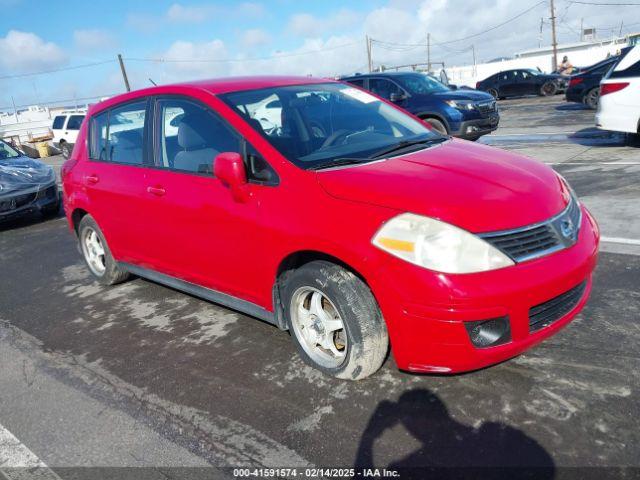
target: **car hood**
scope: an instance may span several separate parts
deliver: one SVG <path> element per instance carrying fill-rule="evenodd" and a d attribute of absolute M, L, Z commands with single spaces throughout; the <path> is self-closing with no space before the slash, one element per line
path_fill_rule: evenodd
<path fill-rule="evenodd" d="M 520 227 L 543 221 L 562 211 L 568 203 L 570 195 L 563 183 L 550 167 L 528 158 L 490 147 L 453 139 L 435 147 L 377 162 L 316 172 L 318 181 L 328 194 L 340 199 L 366 203 L 428 216 L 453 224 L 475 233 L 495 231 Z"/>
<path fill-rule="evenodd" d="M 36 190 L 42 186 L 51 183 L 55 181 L 55 175 L 52 168 L 39 161 L 31 159 L 25 156 L 8 159 L 0 159 L 0 197 L 21 191 Z"/>
<path fill-rule="evenodd" d="M 415 97 L 429 99 L 437 98 L 443 101 L 450 100 L 461 100 L 484 101 L 493 101 L 494 97 L 487 93 L 475 90 L 453 90 L 437 92 L 426 95 L 415 95 Z"/>

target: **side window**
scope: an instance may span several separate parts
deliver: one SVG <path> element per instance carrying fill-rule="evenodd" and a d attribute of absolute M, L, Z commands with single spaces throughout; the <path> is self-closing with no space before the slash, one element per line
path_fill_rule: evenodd
<path fill-rule="evenodd" d="M 71 115 L 67 123 L 67 130 L 79 130 L 84 119 L 84 115 Z"/>
<path fill-rule="evenodd" d="M 364 88 L 364 80 L 362 79 L 351 79 L 353 80 L 348 80 L 347 82 L 360 88 Z"/>
<path fill-rule="evenodd" d="M 523 80 L 527 80 L 529 79 L 531 75 L 527 72 L 525 71 L 521 71 L 520 73 Z"/>
<path fill-rule="evenodd" d="M 159 113 L 158 117 L 159 165 L 173 170 L 191 172 L 212 174 L 213 161 L 218 154 L 224 152 L 235 152 L 240 153 L 240 139 L 223 121 L 208 108 L 195 102 L 179 99 L 159 99 L 157 103 Z"/>
<path fill-rule="evenodd" d="M 369 90 L 379 96 L 388 100 L 390 99 L 392 93 L 403 94 L 402 90 L 394 83 L 386 79 L 369 79 Z"/>
<path fill-rule="evenodd" d="M 143 165 L 143 144 L 145 119 L 147 100 L 132 103 L 111 109 L 109 113 L 108 140 L 108 159 L 113 162 L 119 163 L 139 165 Z"/>
<path fill-rule="evenodd" d="M 52 129 L 56 130 L 60 130 L 64 128 L 65 121 L 67 116 L 61 115 L 60 116 L 56 116 L 53 121 L 52 128 Z"/>
<path fill-rule="evenodd" d="M 247 142 L 244 142 L 245 148 L 246 167 L 248 180 L 257 183 L 272 185 L 278 184 L 278 177 L 276 173 L 272 168 L 257 151 L 254 147 Z"/>
<path fill-rule="evenodd" d="M 92 117 L 91 116 L 89 134 L 89 155 L 91 159 L 106 161 L 108 160 L 107 141 L 108 117 L 108 112 L 104 112 L 100 114 Z"/>

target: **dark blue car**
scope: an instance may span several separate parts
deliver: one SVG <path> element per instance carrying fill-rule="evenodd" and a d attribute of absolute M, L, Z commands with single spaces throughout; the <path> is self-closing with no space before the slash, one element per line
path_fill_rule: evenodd
<path fill-rule="evenodd" d="M 454 90 L 423 73 L 413 72 L 387 72 L 343 77 L 342 80 L 369 91 L 392 102 L 429 123 L 436 130 L 442 133 L 471 140 L 476 140 L 483 135 L 490 133 L 498 127 L 499 115 L 495 98 L 488 93 L 467 89 Z"/>

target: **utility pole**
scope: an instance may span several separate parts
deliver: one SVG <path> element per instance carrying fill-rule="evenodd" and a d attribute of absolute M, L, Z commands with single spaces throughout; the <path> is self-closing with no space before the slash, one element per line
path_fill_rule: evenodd
<path fill-rule="evenodd" d="M 15 102 L 13 96 L 11 96 L 11 99 L 14 111 L 14 116 L 17 124 L 18 123 L 19 123 L 17 110 L 16 107 Z"/>
<path fill-rule="evenodd" d="M 581 18 L 580 31 L 580 42 L 583 42 L 584 40 L 584 18 Z"/>
<path fill-rule="evenodd" d="M 472 48 L 473 62 L 473 69 L 474 75 L 477 75 L 477 68 L 476 59 L 475 46 L 473 43 L 471 47 Z"/>
<path fill-rule="evenodd" d="M 557 48 L 556 25 L 556 18 L 555 13 L 554 0 L 550 0 L 551 17 L 552 35 L 552 46 L 553 50 L 552 67 L 553 71 L 556 71 L 558 67 L 557 56 Z"/>
<path fill-rule="evenodd" d="M 118 54 L 118 59 L 120 66 L 124 82 L 127 92 L 130 92 L 131 90 L 126 71 L 121 54 Z"/>
<path fill-rule="evenodd" d="M 542 44 L 543 34 L 543 30 L 544 20 L 545 19 L 541 18 L 539 32 L 539 48 L 541 48 Z"/>
<path fill-rule="evenodd" d="M 427 36 L 427 70 L 429 74 L 431 71 L 431 60 L 430 49 L 431 45 L 430 38 L 430 33 L 428 33 Z"/>
<path fill-rule="evenodd" d="M 372 57 L 372 42 L 371 38 L 367 35 L 365 35 L 367 49 L 368 67 L 368 71 L 370 74 L 373 70 Z"/>

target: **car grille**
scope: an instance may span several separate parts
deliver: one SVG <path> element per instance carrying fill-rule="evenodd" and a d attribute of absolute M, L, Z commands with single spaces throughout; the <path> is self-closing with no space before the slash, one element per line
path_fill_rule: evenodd
<path fill-rule="evenodd" d="M 530 333 L 537 331 L 555 322 L 573 310 L 579 302 L 583 296 L 586 288 L 586 281 L 572 289 L 552 299 L 529 309 L 529 329 Z"/>
<path fill-rule="evenodd" d="M 493 101 L 482 102 L 476 103 L 476 107 L 481 114 L 484 115 L 488 115 L 496 112 L 496 101 L 491 100 Z"/>
<path fill-rule="evenodd" d="M 56 186 L 51 186 L 47 188 L 38 192 L 38 198 L 43 198 L 52 199 L 56 197 L 56 195 L 57 191 Z"/>
<path fill-rule="evenodd" d="M 16 208 L 19 208 L 29 204 L 35 201 L 37 197 L 38 193 L 37 192 L 33 192 L 31 193 L 19 195 L 15 197 Z"/>
<path fill-rule="evenodd" d="M 581 209 L 576 199 L 572 197 L 571 201 L 565 210 L 558 215 L 544 222 L 518 229 L 480 234 L 479 236 L 517 262 L 521 262 L 546 255 L 571 246 L 577 241 L 581 219 Z"/>

